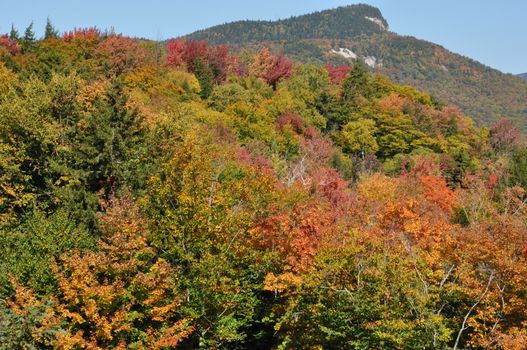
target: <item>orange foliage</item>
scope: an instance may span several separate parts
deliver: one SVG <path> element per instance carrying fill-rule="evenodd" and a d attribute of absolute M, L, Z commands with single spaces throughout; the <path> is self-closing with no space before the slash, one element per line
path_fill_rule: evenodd
<path fill-rule="evenodd" d="M 454 192 L 448 187 L 444 178 L 433 176 L 420 176 L 419 179 L 423 188 L 425 194 L 425 198 L 430 201 L 438 205 L 441 209 L 450 214 L 452 213 L 454 204 L 456 203 L 456 197 Z"/>
<path fill-rule="evenodd" d="M 127 348 L 129 341 L 142 348 L 159 349 L 175 346 L 192 333 L 193 329 L 188 318 L 182 318 L 179 314 L 178 309 L 182 298 L 175 294 L 174 285 L 177 273 L 169 263 L 157 257 L 155 252 L 148 244 L 144 231 L 147 224 L 133 203 L 129 199 L 113 201 L 106 214 L 102 218 L 105 235 L 100 242 L 98 251 L 74 251 L 63 257 L 61 263 L 54 268 L 58 281 L 59 291 L 47 312 L 48 316 L 39 328 L 33 331 L 36 340 L 43 343 L 38 334 L 46 334 L 40 328 L 48 329 L 62 321 L 67 321 L 63 332 L 59 332 L 56 339 L 45 339 L 53 343 L 53 347 L 63 349 L 84 348 L 88 349 L 111 348 Z M 10 303 L 11 309 L 22 317 L 26 314 L 28 308 L 43 305 L 30 291 L 24 289 L 14 282 L 16 293 L 15 300 Z"/>

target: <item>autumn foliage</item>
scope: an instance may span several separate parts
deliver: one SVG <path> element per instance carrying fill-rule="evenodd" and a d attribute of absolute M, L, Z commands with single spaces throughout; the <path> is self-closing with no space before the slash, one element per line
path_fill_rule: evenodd
<path fill-rule="evenodd" d="M 175 39 L 163 44 L 90 29 L 78 29 L 43 40 L 28 40 L 21 52 L 16 39 L 0 36 L 0 337 L 1 349 L 443 349 L 526 349 L 527 339 L 527 150 L 522 136 L 511 122 L 503 120 L 488 128 L 476 126 L 459 108 L 445 106 L 413 87 L 397 85 L 358 62 L 353 67 L 304 65 L 266 48 L 235 53 L 239 48 L 212 45 L 207 42 Z"/>

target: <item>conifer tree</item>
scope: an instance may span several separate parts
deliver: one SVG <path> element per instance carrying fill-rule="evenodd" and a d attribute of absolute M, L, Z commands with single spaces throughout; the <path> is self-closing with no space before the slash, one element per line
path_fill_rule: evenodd
<path fill-rule="evenodd" d="M 58 36 L 58 32 L 54 27 L 51 22 L 50 18 L 48 16 L 46 24 L 45 31 L 44 39 L 56 39 Z"/>
<path fill-rule="evenodd" d="M 14 28 L 14 24 L 12 24 L 9 36 L 9 39 L 14 40 L 19 40 L 19 34 L 15 27 Z"/>
<path fill-rule="evenodd" d="M 33 22 L 31 22 L 29 26 L 25 29 L 24 36 L 22 39 L 22 48 L 24 52 L 28 51 L 34 44 L 36 40 L 35 38 L 35 34 L 33 28 Z"/>
<path fill-rule="evenodd" d="M 370 74 L 366 65 L 362 60 L 357 60 L 353 66 L 353 67 L 344 81 L 343 86 L 342 96 L 344 101 L 350 103 L 356 103 L 359 96 L 368 97 L 369 93 L 369 86 Z"/>

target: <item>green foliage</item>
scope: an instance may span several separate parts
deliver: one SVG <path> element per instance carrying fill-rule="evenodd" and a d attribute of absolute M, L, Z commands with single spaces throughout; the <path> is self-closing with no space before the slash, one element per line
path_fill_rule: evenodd
<path fill-rule="evenodd" d="M 58 38 L 58 32 L 53 26 L 50 19 L 48 18 L 47 18 L 44 35 L 44 39 L 54 39 Z"/>
<path fill-rule="evenodd" d="M 22 283 L 29 286 L 38 292 L 46 294 L 54 291 L 56 287 L 55 277 L 51 267 L 55 260 L 59 258 L 64 253 L 77 248 L 92 248 L 94 244 L 94 238 L 84 225 L 79 224 L 69 208 L 60 208 L 48 217 L 45 213 L 36 210 L 22 218 L 21 224 L 15 227 L 8 226 L 1 229 L 0 234 L 0 296 L 9 294 L 9 278 L 13 277 Z"/>
<path fill-rule="evenodd" d="M 368 71 L 367 67 L 363 61 L 357 60 L 354 65 L 352 69 L 346 78 L 343 83 L 342 90 L 342 97 L 345 102 L 353 106 L 360 104 L 360 98 L 366 98 L 371 97 L 370 79 L 370 75 Z"/>
<path fill-rule="evenodd" d="M 514 152 L 511 158 L 511 170 L 510 168 L 511 176 L 510 181 L 512 185 L 518 185 L 522 187 L 527 190 L 527 148 L 524 147 L 519 149 Z"/>
<path fill-rule="evenodd" d="M 358 61 L 344 80 L 331 79 L 327 69 L 313 64 L 289 65 L 289 59 L 266 50 L 234 58 L 226 48 L 171 40 L 167 50 L 171 59 L 164 60 L 156 43 L 101 33 L 94 28 L 73 30 L 58 38 L 34 41 L 30 50 L 0 50 L 0 347 L 33 349 L 120 348 L 289 349 L 367 349 L 526 348 L 527 213 L 525 206 L 527 155 L 521 136 L 510 122 L 503 121 L 490 128 L 479 128 L 456 108 L 449 107 L 415 88 L 397 85 Z M 281 23 L 299 23 L 295 36 L 314 19 L 320 19 L 319 35 L 334 35 L 321 17 L 332 17 L 355 34 L 358 25 L 377 31 L 381 27 L 362 17 L 381 15 L 364 4 Z M 344 39 L 323 49 L 349 44 Z M 356 36 L 357 45 L 369 37 Z M 322 39 L 309 45 L 326 45 Z"/>
<path fill-rule="evenodd" d="M 212 92 L 213 88 L 214 80 L 214 76 L 212 70 L 209 65 L 205 64 L 202 60 L 198 58 L 195 62 L 194 72 L 200 84 L 200 96 L 205 99 L 209 97 Z"/>
<path fill-rule="evenodd" d="M 266 46 L 285 53 L 300 62 L 320 65 L 329 63 L 349 65 L 353 63 L 350 59 L 331 53 L 332 49 L 346 48 L 357 54 L 359 58 L 374 57 L 378 60 L 374 71 L 385 74 L 398 84 L 413 86 L 429 93 L 440 108 L 442 101 L 461 107 L 466 114 L 472 116 L 479 125 L 490 124 L 505 116 L 514 120 L 515 124 L 523 131 L 527 130 L 526 116 L 527 106 L 527 81 L 491 68 L 464 56 L 453 53 L 438 45 L 412 37 L 399 35 L 380 29 L 382 28 L 364 17 L 378 18 L 384 25 L 388 24 L 378 9 L 365 5 L 352 5 L 331 10 L 275 21 L 240 21 L 216 26 L 190 34 L 189 37 L 200 40 L 207 40 L 212 43 L 233 45 L 242 51 L 247 48 L 257 51 Z"/>
<path fill-rule="evenodd" d="M 374 243 L 361 246 L 350 246 L 335 256 L 335 252 L 322 253 L 302 283 L 293 290 L 285 311 L 277 323 L 276 327 L 284 337 L 279 348 L 336 348 L 359 349 L 380 347 L 386 349 L 405 349 L 444 348 L 451 336 L 450 331 L 445 326 L 442 317 L 426 311 L 427 296 L 418 288 L 419 282 L 410 270 L 404 267 L 405 262 L 398 256 L 393 256 L 382 247 Z"/>
<path fill-rule="evenodd" d="M 243 44 L 253 42 L 288 40 L 293 41 L 309 38 L 352 38 L 367 34 L 379 33 L 383 31 L 378 25 L 366 19 L 365 17 L 379 18 L 386 27 L 387 23 L 378 9 L 370 6 L 361 4 L 357 5 L 347 6 L 283 20 L 275 22 L 269 21 L 241 21 L 213 27 L 206 30 L 198 31 L 188 36 L 194 39 L 199 40 L 210 39 L 210 42 L 216 44 L 220 43 Z"/>
<path fill-rule="evenodd" d="M 61 333 L 60 327 L 54 327 L 50 329 L 45 327 L 49 309 L 51 303 L 49 302 L 38 305 L 28 307 L 22 314 L 17 313 L 10 309 L 3 300 L 0 300 L 0 350 L 10 350 L 15 349 L 34 350 L 47 348 L 52 344 L 51 340 Z M 35 337 L 38 337 L 42 342 L 36 340 Z M 37 329 L 44 329 L 41 331 L 34 331 Z"/>
<path fill-rule="evenodd" d="M 375 122 L 371 120 L 364 120 L 360 121 L 353 121 L 346 124 L 343 128 L 338 137 L 339 143 L 343 149 L 343 150 L 352 154 L 360 154 L 363 158 L 366 153 L 374 154 L 378 151 L 379 147 L 374 136 L 373 136 L 376 131 Z"/>
<path fill-rule="evenodd" d="M 25 53 L 33 48 L 34 48 L 36 39 L 34 30 L 33 29 L 33 22 L 31 22 L 29 26 L 25 29 L 24 34 L 24 35 L 21 40 L 22 49 Z"/>
<path fill-rule="evenodd" d="M 14 40 L 18 40 L 19 38 L 19 34 L 15 27 L 14 28 L 14 23 L 13 25 L 12 23 L 11 28 L 9 35 L 9 39 Z"/>

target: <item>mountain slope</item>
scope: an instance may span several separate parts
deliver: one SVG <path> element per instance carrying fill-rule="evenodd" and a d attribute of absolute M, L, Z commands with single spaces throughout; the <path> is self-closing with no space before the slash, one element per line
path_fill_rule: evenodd
<path fill-rule="evenodd" d="M 458 106 L 480 123 L 490 123 L 504 116 L 513 119 L 520 128 L 527 131 L 527 82 L 518 77 L 495 70 L 469 58 L 451 52 L 440 46 L 433 43 L 407 36 L 401 36 L 387 30 L 389 24 L 378 9 L 367 5 L 353 5 L 277 21 L 243 21 L 217 26 L 190 34 L 189 38 L 208 41 L 215 44 L 228 44 L 238 49 L 251 49 L 256 50 L 263 46 L 267 46 L 277 51 L 281 51 L 299 61 L 320 64 L 330 63 L 337 64 L 349 64 L 356 57 L 363 59 L 375 70 L 387 75 L 398 83 L 414 86 L 428 92 L 438 99 Z"/>
<path fill-rule="evenodd" d="M 284 40 L 293 40 L 319 38 L 333 38 L 337 37 L 350 38 L 383 32 L 388 28 L 388 24 L 378 9 L 367 5 L 357 5 L 339 8 L 338 10 L 328 10 L 277 21 L 239 21 L 213 27 L 193 33 L 192 37 L 198 40 L 207 40 L 213 44 L 227 43 L 232 44 L 245 44 L 249 42 Z"/>
<path fill-rule="evenodd" d="M 522 73 L 524 74 L 519 74 L 518 76 L 524 79 L 527 79 L 527 73 Z"/>

